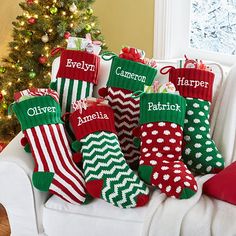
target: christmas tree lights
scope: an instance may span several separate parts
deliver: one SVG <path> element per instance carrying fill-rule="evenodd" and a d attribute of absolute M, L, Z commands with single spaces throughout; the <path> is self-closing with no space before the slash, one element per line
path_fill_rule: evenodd
<path fill-rule="evenodd" d="M 15 22 L 13 22 L 13 41 L 9 43 L 9 53 L 8 57 L 4 58 L 0 64 L 0 140 L 9 141 L 19 132 L 19 125 L 14 116 L 8 114 L 8 107 L 13 101 L 14 92 L 26 89 L 30 87 L 48 87 L 50 81 L 52 61 L 56 58 L 50 55 L 53 48 L 60 47 L 66 47 L 67 40 L 70 36 L 83 37 L 89 32 L 93 40 L 97 40 L 103 42 L 103 49 L 106 48 L 104 41 L 97 23 L 97 19 L 94 15 L 91 5 L 95 0 L 27 0 L 19 4 L 23 10 L 23 14 L 17 17 Z"/>

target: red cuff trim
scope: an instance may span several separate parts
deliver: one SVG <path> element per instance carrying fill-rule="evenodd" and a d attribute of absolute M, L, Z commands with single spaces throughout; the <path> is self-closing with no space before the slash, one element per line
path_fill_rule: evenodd
<path fill-rule="evenodd" d="M 93 106 L 89 107 L 85 110 L 83 110 L 82 115 L 79 110 L 75 111 L 70 117 L 70 122 L 75 134 L 76 140 L 80 140 L 85 137 L 89 134 L 99 131 L 106 131 L 116 133 L 115 127 L 114 124 L 114 114 L 112 109 L 108 106 Z"/>
<path fill-rule="evenodd" d="M 59 70 L 57 74 L 57 78 L 67 78 L 75 80 L 80 80 L 97 84 L 98 74 L 98 70 L 100 63 L 100 58 L 96 55 L 88 53 L 84 51 L 74 50 L 64 50 L 61 55 L 60 60 L 60 65 Z"/>
<path fill-rule="evenodd" d="M 170 69 L 169 80 L 171 82 L 175 85 L 177 91 L 179 91 L 181 96 L 200 99 L 206 100 L 211 102 L 212 100 L 212 96 L 214 79 L 215 75 L 211 72 L 208 71 L 191 68 L 180 68 L 178 69 Z"/>

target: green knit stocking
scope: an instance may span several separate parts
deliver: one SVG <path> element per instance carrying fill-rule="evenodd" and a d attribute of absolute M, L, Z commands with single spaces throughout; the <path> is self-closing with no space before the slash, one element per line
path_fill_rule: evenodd
<path fill-rule="evenodd" d="M 83 157 L 83 166 L 85 177 L 87 191 L 94 197 L 101 198 L 114 205 L 123 208 L 129 208 L 144 205 L 148 199 L 148 189 L 146 186 L 128 166 L 121 151 L 117 136 L 113 133 L 106 132 L 97 132 L 89 135 L 81 140 Z"/>
<path fill-rule="evenodd" d="M 189 169 L 199 174 L 212 173 L 218 172 L 224 168 L 224 161 L 215 144 L 210 135 L 209 116 L 210 106 L 210 102 L 199 99 L 186 98 L 187 106 L 187 110 L 185 119 L 184 134 L 184 139 L 186 143 L 183 154 L 183 159 Z"/>

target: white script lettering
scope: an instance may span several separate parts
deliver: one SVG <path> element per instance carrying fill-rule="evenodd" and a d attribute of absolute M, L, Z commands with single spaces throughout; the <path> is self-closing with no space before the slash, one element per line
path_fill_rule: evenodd
<path fill-rule="evenodd" d="M 117 67 L 116 70 L 116 75 L 127 78 L 140 81 L 140 82 L 145 83 L 146 79 L 146 76 L 144 76 L 133 73 L 122 70 L 122 68 L 121 67 Z"/>
<path fill-rule="evenodd" d="M 73 62 L 72 59 L 67 59 L 67 62 L 66 67 L 71 68 L 76 68 L 80 69 L 84 71 L 95 71 L 95 65 L 91 64 L 88 64 L 84 62 L 86 61 L 77 62 Z"/>
<path fill-rule="evenodd" d="M 94 112 L 96 113 L 83 117 L 84 118 L 78 117 L 78 126 L 79 126 L 90 121 L 97 119 L 109 119 L 108 115 L 106 114 L 101 113 L 103 112 Z"/>
<path fill-rule="evenodd" d="M 47 112 L 51 113 L 51 112 L 55 113 L 56 111 L 56 107 L 44 107 L 36 106 L 38 107 L 29 108 L 27 111 L 27 115 L 33 117 L 31 116 L 35 116 L 47 113 Z"/>
<path fill-rule="evenodd" d="M 200 86 L 201 87 L 208 88 L 209 83 L 204 81 L 188 80 L 183 77 L 184 78 L 179 77 L 178 80 L 178 84 L 176 85 L 187 86 L 188 86 L 196 88 Z"/>
<path fill-rule="evenodd" d="M 156 104 L 152 103 L 154 102 L 149 102 L 148 105 L 148 111 L 152 111 L 151 110 L 155 111 L 160 110 L 160 111 L 163 110 L 168 110 L 181 112 L 180 107 L 178 104 L 170 104 L 168 101 L 166 104 L 162 104 L 159 102 Z"/>

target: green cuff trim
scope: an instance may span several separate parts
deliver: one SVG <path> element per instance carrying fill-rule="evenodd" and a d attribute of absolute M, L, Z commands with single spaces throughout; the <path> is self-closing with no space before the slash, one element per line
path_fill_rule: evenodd
<path fill-rule="evenodd" d="M 142 90 L 144 89 L 144 85 L 152 85 L 154 79 L 155 79 L 157 72 L 157 70 L 149 66 L 136 62 L 124 59 L 117 57 L 113 57 L 113 59 L 110 72 L 109 77 L 107 84 L 108 87 L 113 87 L 120 88 L 132 91 Z"/>
<path fill-rule="evenodd" d="M 12 108 L 16 115 L 21 125 L 22 130 L 26 130 L 26 129 L 42 125 L 49 124 L 59 124 L 59 123 L 63 124 L 63 121 L 61 119 L 61 111 L 59 103 L 58 103 L 50 96 L 42 96 L 38 97 L 33 97 L 29 99 L 16 103 L 13 104 Z"/>
<path fill-rule="evenodd" d="M 181 96 L 167 93 L 152 93 L 148 94 L 144 93 L 140 98 L 140 123 L 143 124 L 153 122 L 172 122 L 177 124 L 183 127 L 184 125 L 184 121 L 186 109 L 186 103 L 185 99 Z"/>

